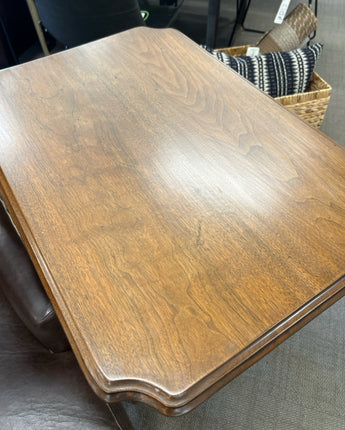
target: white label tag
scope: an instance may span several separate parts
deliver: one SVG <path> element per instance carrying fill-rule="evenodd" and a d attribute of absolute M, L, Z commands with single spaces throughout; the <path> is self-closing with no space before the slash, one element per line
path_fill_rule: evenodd
<path fill-rule="evenodd" d="M 275 18 L 274 21 L 275 24 L 281 24 L 283 21 L 285 17 L 287 11 L 290 4 L 291 0 L 282 0 L 279 9 Z"/>
<path fill-rule="evenodd" d="M 258 56 L 260 53 L 260 48 L 258 47 L 248 47 L 247 49 L 246 56 L 251 56 L 249 57 Z"/>

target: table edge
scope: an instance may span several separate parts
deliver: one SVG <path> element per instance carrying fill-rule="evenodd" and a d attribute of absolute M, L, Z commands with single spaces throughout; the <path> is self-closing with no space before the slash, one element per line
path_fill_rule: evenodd
<path fill-rule="evenodd" d="M 137 379 L 109 380 L 94 363 L 84 361 L 85 356 L 75 343 L 71 334 L 69 327 L 78 330 L 72 315 L 63 309 L 64 303 L 53 277 L 48 268 L 18 203 L 15 198 L 0 165 L 0 191 L 26 246 L 28 252 L 69 340 L 79 364 L 93 391 L 103 400 L 108 403 L 128 400 L 133 401 L 139 401 L 153 407 L 163 414 L 170 416 L 177 416 L 182 415 L 192 410 L 244 371 L 338 300 L 345 295 L 345 274 L 265 333 L 246 348 L 216 369 L 208 375 L 183 391 L 178 393 L 170 393 L 152 383 Z M 88 349 L 83 341 L 82 348 Z M 83 340 L 81 335 L 79 341 Z"/>
<path fill-rule="evenodd" d="M 175 395 L 170 395 L 153 385 L 136 381 L 118 381 L 109 385 L 107 390 L 103 390 L 89 382 L 98 396 L 109 403 L 128 400 L 133 401 L 138 401 L 148 404 L 167 416 L 177 416 L 182 415 L 192 410 L 210 397 L 237 376 L 250 367 L 312 320 L 345 295 L 345 274 L 343 276 L 282 321 L 255 341 L 239 354 L 232 358 L 205 378 L 183 392 Z M 110 391 L 117 389 L 116 393 Z"/>

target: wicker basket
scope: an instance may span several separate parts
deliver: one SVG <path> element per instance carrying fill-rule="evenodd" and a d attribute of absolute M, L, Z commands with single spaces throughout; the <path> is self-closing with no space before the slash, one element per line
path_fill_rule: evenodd
<path fill-rule="evenodd" d="M 277 101 L 288 109 L 293 112 L 313 126 L 319 128 L 321 125 L 325 115 L 330 100 L 331 92 L 331 86 L 325 81 L 314 71 L 308 89 L 305 93 L 301 93 L 285 96 L 274 98 Z M 251 45 L 245 45 L 243 46 L 219 49 L 217 50 L 236 57 L 246 55 L 247 48 Z"/>

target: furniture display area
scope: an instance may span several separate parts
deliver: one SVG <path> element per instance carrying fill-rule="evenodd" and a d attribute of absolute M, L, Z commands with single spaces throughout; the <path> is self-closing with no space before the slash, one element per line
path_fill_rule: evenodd
<path fill-rule="evenodd" d="M 169 415 L 178 415 L 189 411 L 338 299 L 344 294 L 344 255 L 343 231 L 345 211 L 344 149 L 288 112 L 176 31 L 140 28 L 2 72 L 0 108 L 3 124 L 0 143 L 1 191 L 54 306 L 85 376 L 96 393 L 105 401 L 140 400 Z"/>

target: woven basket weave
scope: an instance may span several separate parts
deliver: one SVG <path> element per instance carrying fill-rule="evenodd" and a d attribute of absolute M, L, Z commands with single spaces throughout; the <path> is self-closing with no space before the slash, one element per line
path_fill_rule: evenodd
<path fill-rule="evenodd" d="M 323 120 L 329 104 L 331 93 L 331 86 L 325 81 L 315 72 L 314 72 L 311 78 L 311 81 L 306 92 L 285 96 L 275 98 L 279 103 L 305 120 L 311 125 L 317 128 L 321 126 Z M 246 52 L 249 45 L 242 46 L 218 49 L 220 51 L 233 56 L 242 56 L 246 55 Z"/>
<path fill-rule="evenodd" d="M 265 53 L 277 51 L 288 51 L 298 48 L 305 39 L 316 31 L 317 23 L 317 19 L 311 8 L 304 3 L 299 3 L 284 20 L 281 24 L 275 27 L 263 35 L 263 36 L 256 45 L 260 47 L 260 53 Z"/>

